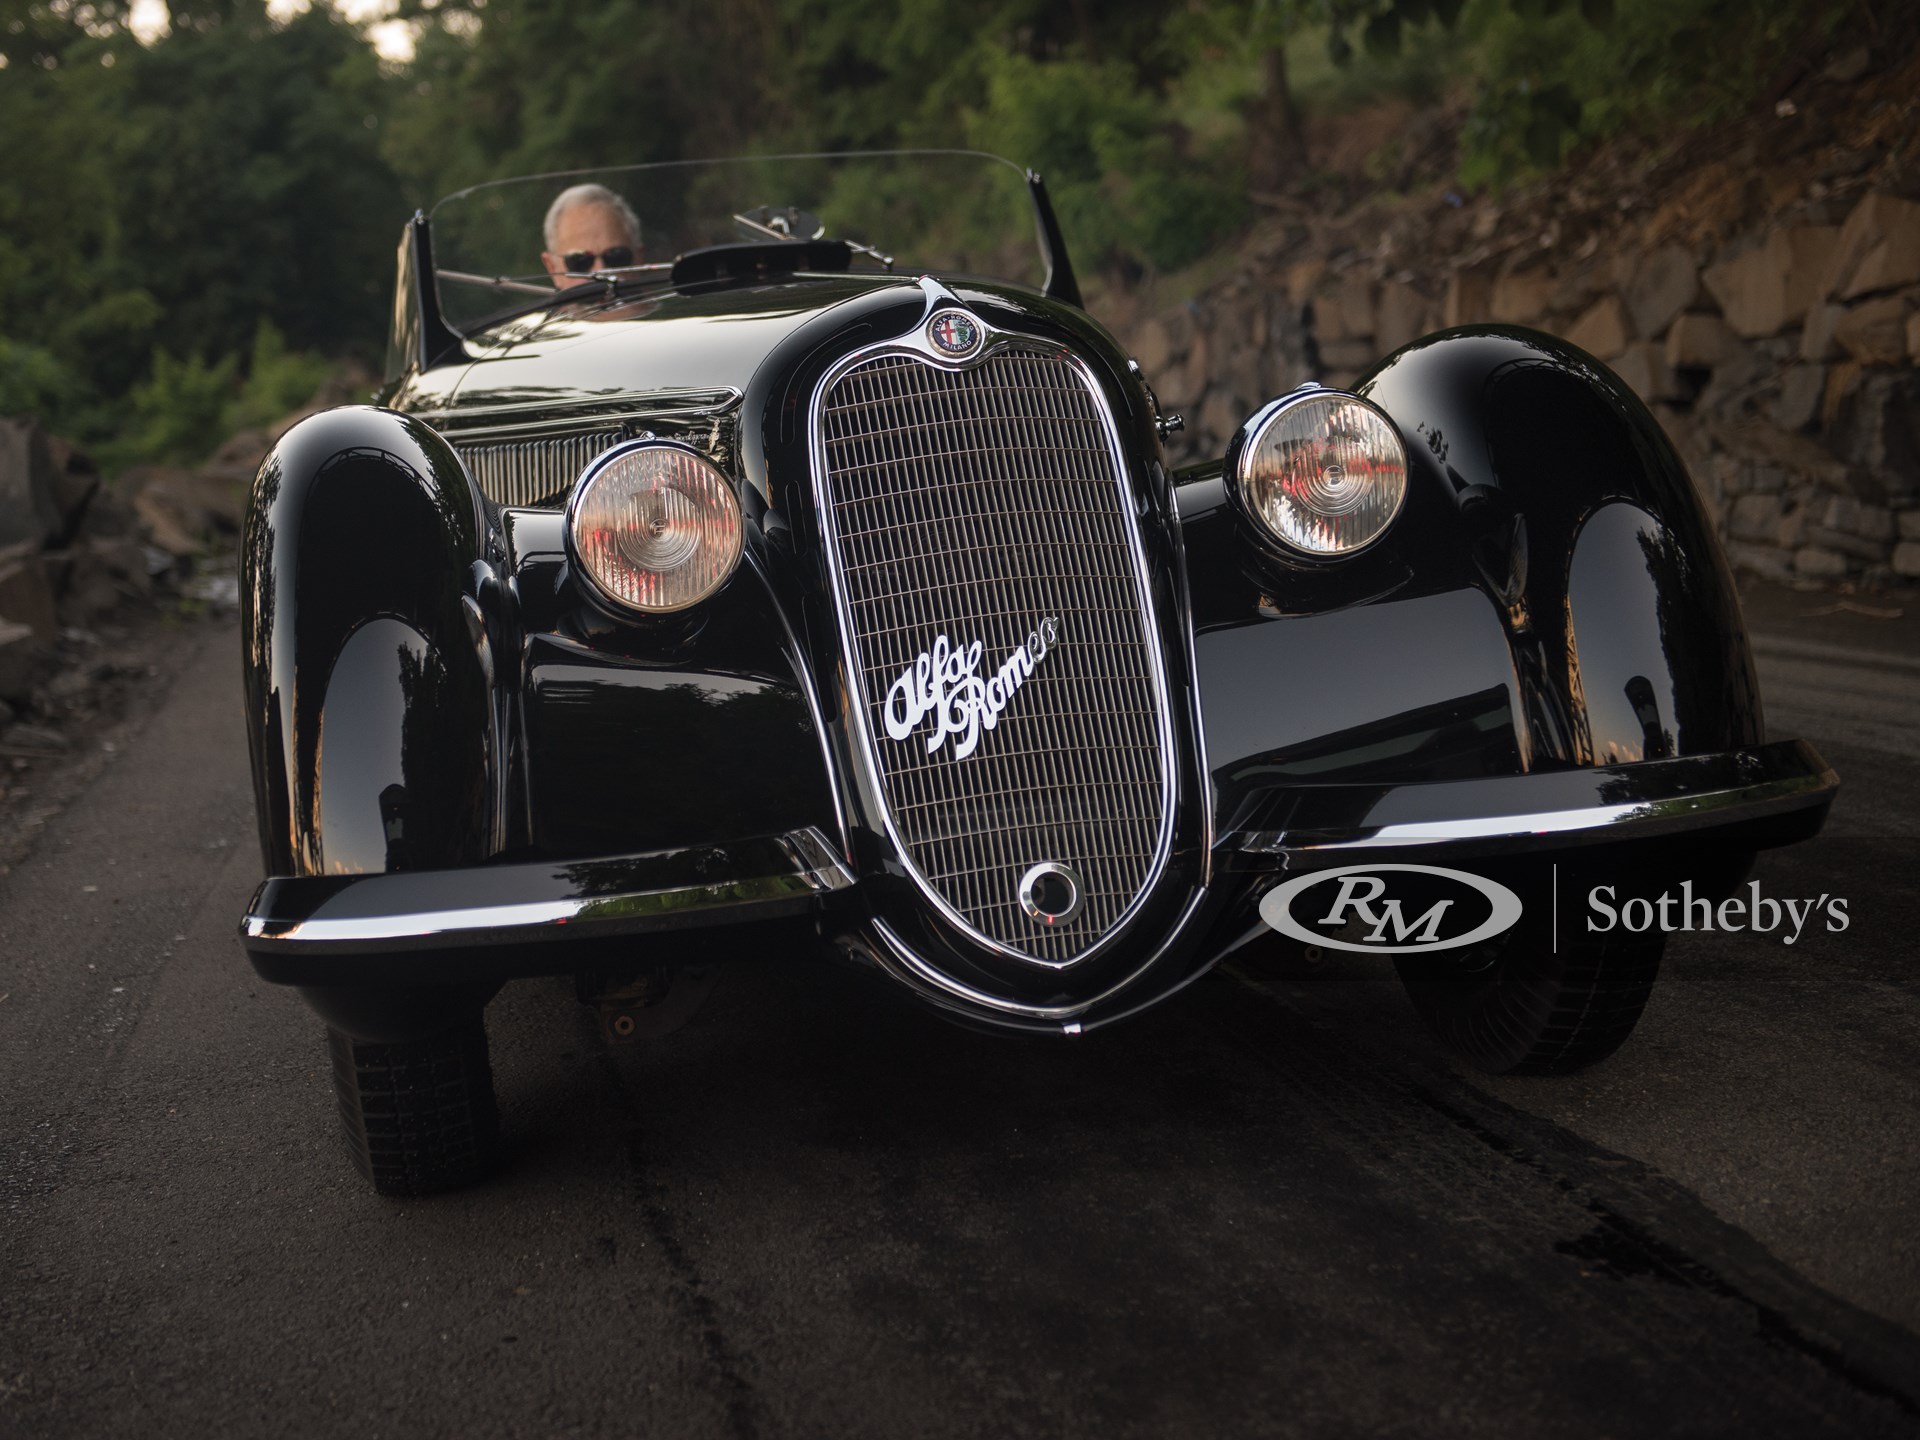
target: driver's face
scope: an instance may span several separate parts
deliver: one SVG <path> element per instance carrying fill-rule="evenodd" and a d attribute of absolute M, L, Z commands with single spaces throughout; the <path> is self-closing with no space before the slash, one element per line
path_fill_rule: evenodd
<path fill-rule="evenodd" d="M 627 247 L 634 251 L 632 264 L 641 260 L 640 249 L 614 209 L 604 205 L 583 203 L 571 205 L 561 213 L 556 229 L 555 250 L 542 252 L 543 262 L 556 287 L 567 288 L 587 282 L 579 278 L 565 278 L 569 268 L 565 258 L 568 254 L 591 253 L 590 271 L 608 268 L 601 256 L 608 248 Z"/>

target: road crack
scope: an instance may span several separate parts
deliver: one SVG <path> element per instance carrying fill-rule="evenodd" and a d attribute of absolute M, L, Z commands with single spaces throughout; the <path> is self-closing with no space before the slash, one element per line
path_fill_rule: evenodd
<path fill-rule="evenodd" d="M 642 1118 L 613 1057 L 602 1052 L 599 1058 L 609 1097 L 622 1118 L 629 1191 L 648 1237 L 664 1260 L 675 1306 L 681 1311 L 716 1382 L 717 1393 L 726 1411 L 729 1433 L 741 1440 L 757 1440 L 763 1432 L 760 1398 L 746 1374 L 742 1356 L 729 1337 L 700 1268 L 681 1235 L 673 1212 L 666 1201 L 666 1187 L 653 1179 L 648 1169 Z"/>

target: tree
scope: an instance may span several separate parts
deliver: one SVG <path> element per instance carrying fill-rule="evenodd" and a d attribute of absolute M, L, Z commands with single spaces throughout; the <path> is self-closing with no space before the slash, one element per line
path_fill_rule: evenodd
<path fill-rule="evenodd" d="M 94 438 L 125 423 L 124 395 L 149 372 L 155 347 L 216 369 L 220 358 L 246 355 L 261 319 L 270 320 L 298 350 L 370 349 L 382 327 L 393 241 L 406 210 L 398 186 L 377 150 L 388 87 L 362 37 L 323 6 L 278 25 L 260 0 L 203 0 L 173 4 L 171 31 L 147 46 L 126 29 L 126 5 L 18 5 L 0 23 L 0 133 L 20 137 L 0 175 L 0 312 L 11 351 L 53 362 L 68 381 L 53 418 Z"/>

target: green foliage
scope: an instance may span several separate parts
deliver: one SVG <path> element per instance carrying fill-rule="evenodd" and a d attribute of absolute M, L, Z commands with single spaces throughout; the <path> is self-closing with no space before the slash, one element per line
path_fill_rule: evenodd
<path fill-rule="evenodd" d="M 1475 61 L 1457 27 L 1450 28 L 1431 18 L 1421 24 L 1404 24 L 1399 51 L 1389 54 L 1368 53 L 1364 48 L 1352 49 L 1336 62 L 1328 28 L 1319 24 L 1303 28 L 1287 45 L 1288 70 L 1294 93 L 1303 109 L 1322 114 L 1338 114 L 1392 99 L 1403 99 L 1419 105 L 1441 102 L 1471 69 Z"/>
<path fill-rule="evenodd" d="M 1022 55 L 1000 53 L 990 56 L 983 105 L 969 116 L 968 141 L 981 148 L 1020 157 L 1045 175 L 1064 229 L 1075 238 L 1084 260 L 1098 264 L 1135 263 L 1171 270 L 1193 262 L 1233 230 L 1245 216 L 1245 184 L 1229 156 L 1211 155 L 1204 164 L 1182 151 L 1153 97 L 1140 91 L 1121 64 L 1073 59 L 1043 63 Z"/>
<path fill-rule="evenodd" d="M 26 415 L 45 416 L 56 412 L 75 385 L 75 378 L 47 349 L 14 341 L 0 335 L 0 415 Z"/>
<path fill-rule="evenodd" d="M 401 211 L 401 196 L 377 150 L 384 93 L 377 68 L 358 37 L 320 5 L 279 28 L 268 21 L 259 0 L 233 0 L 220 23 L 178 33 L 128 68 L 130 118 L 125 142 L 132 153 L 121 178 L 123 261 L 165 299 L 170 319 L 200 347 L 224 353 L 245 347 L 264 314 L 302 345 L 337 346 L 369 338 L 382 320 L 394 219 Z M 378 239 L 366 222 L 382 216 Z"/>
<path fill-rule="evenodd" d="M 180 361 L 163 349 L 154 351 L 150 375 L 132 388 L 129 397 L 129 424 L 121 437 L 107 446 L 104 453 L 110 466 L 135 462 L 191 463 L 203 459 L 222 435 L 222 421 L 232 400 L 239 360 L 233 354 L 211 364 L 196 355 Z"/>
<path fill-rule="evenodd" d="M 1489 86 L 1480 96 L 1463 131 L 1465 159 L 1462 169 L 1462 183 L 1475 187 L 1500 184 L 1512 178 L 1556 166 L 1581 132 L 1584 108 L 1568 84 L 1557 80 L 1547 84 L 1525 74 Z"/>
<path fill-rule="evenodd" d="M 279 330 L 263 317 L 258 325 L 243 379 L 240 355 L 232 354 L 211 361 L 195 354 L 181 360 L 164 348 L 154 350 L 147 376 L 130 388 L 116 432 L 100 446 L 101 457 L 111 468 L 136 463 L 194 464 L 204 459 L 227 436 L 243 429 L 265 427 L 309 401 L 335 368 L 322 357 L 289 350 Z"/>
<path fill-rule="evenodd" d="M 308 402 L 333 373 L 334 366 L 321 356 L 288 350 L 285 338 L 269 319 L 262 318 L 257 327 L 245 380 L 222 413 L 221 433 L 271 425 Z"/>
<path fill-rule="evenodd" d="M 135 386 L 151 408 L 163 392 L 201 396 L 222 362 L 159 362 L 153 355 L 244 356 L 265 317 L 300 350 L 371 353 L 383 328 L 392 268 L 392 235 L 405 211 L 398 184 L 379 153 L 379 128 L 392 85 L 359 34 L 323 4 L 283 24 L 268 19 L 263 0 L 174 0 L 172 34 L 145 46 L 123 28 L 126 5 L 15 4 L 18 24 L 0 23 L 0 134 L 29 137 L 0 168 L 0 311 L 11 337 L 48 355 L 68 379 L 44 404 L 47 422 L 89 441 L 123 440 L 120 450 L 173 454 L 195 433 L 197 411 L 170 422 L 140 411 Z"/>
<path fill-rule="evenodd" d="M 1470 185 L 1500 184 L 1555 166 L 1578 144 L 1636 129 L 1649 134 L 1682 130 L 1724 119 L 1750 105 L 1796 44 L 1814 38 L 1846 7 L 1831 0 L 1584 0 L 1475 0 L 1461 24 L 1474 41 L 1480 78 L 1463 141 L 1462 181 Z"/>
<path fill-rule="evenodd" d="M 1128 267 L 1181 265 L 1232 233 L 1246 211 L 1234 125 L 1201 138 L 1169 113 L 1185 59 L 1178 32 L 1182 11 L 1159 0 L 1119 0 L 1099 7 L 1032 0 L 902 0 L 883 15 L 827 0 L 736 0 L 666 6 L 655 22 L 639 27 L 625 11 L 587 7 L 484 6 L 470 1 L 418 8 L 426 23 L 406 93 L 396 96 L 386 152 L 421 202 L 460 185 L 511 174 L 754 152 L 969 145 L 996 151 L 1042 170 L 1081 258 Z M 917 237 L 896 222 L 871 231 L 907 252 Z M 727 56 L 724 78 L 716 75 L 716 56 Z"/>
<path fill-rule="evenodd" d="M 507 0 L 400 0 L 419 37 L 413 62 L 391 66 L 326 2 L 281 22 L 258 0 L 169 0 L 170 34 L 143 44 L 126 28 L 132 0 L 0 0 L 0 134 L 14 138 L 0 182 L 0 412 L 28 409 L 111 455 L 192 458 L 227 425 L 259 423 L 306 399 L 330 355 L 372 356 L 385 328 L 395 234 L 408 209 L 472 182 L 553 169 L 797 150 L 967 145 L 996 150 L 1045 173 L 1083 275 L 1182 269 L 1229 241 L 1250 216 L 1248 192 L 1316 184 L 1298 112 L 1345 109 L 1390 94 L 1424 101 L 1455 92 L 1470 102 L 1460 180 L 1495 186 L 1560 163 L 1580 144 L 1629 129 L 1671 133 L 1739 111 L 1794 48 L 1816 44 L 1849 0 L 1103 0 L 907 0 L 858 8 L 836 0 L 660 0 L 644 9 Z M 901 176 L 852 181 L 831 199 L 877 244 L 1004 265 L 964 210 L 978 196 Z"/>

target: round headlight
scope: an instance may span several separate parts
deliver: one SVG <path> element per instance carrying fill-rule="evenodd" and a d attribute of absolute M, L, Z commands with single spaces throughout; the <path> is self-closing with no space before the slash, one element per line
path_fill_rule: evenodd
<path fill-rule="evenodd" d="M 569 506 L 569 526 L 576 558 L 590 580 L 611 601 L 638 612 L 663 613 L 686 609 L 713 594 L 735 569 L 742 547 L 741 513 L 731 482 L 714 464 L 689 448 L 672 442 L 638 441 L 606 451 L 585 471 Z"/>
<path fill-rule="evenodd" d="M 1329 557 L 1352 553 L 1377 539 L 1398 514 L 1406 494 L 1407 460 L 1396 428 L 1372 404 L 1351 395 L 1328 391 L 1283 398 L 1247 424 L 1235 460 L 1235 479 L 1245 509 L 1285 546 L 1305 554 Z"/>

